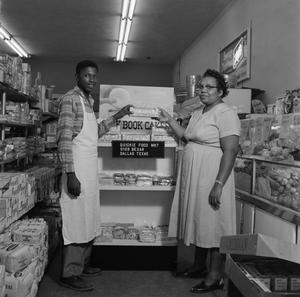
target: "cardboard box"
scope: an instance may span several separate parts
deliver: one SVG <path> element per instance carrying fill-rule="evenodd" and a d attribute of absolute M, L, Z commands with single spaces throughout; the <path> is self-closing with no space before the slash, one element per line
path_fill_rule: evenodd
<path fill-rule="evenodd" d="M 261 234 L 241 234 L 234 236 L 225 236 L 221 238 L 220 253 L 227 253 L 226 266 L 226 273 L 228 277 L 240 291 L 244 297 L 296 297 L 300 296 L 300 269 L 298 265 L 300 262 L 300 246 L 289 242 L 281 241 L 275 238 Z M 255 264 L 271 258 L 277 258 L 283 260 L 273 260 L 269 263 L 279 262 L 283 265 L 261 265 L 261 269 L 255 269 Z M 296 265 L 292 269 L 297 275 L 291 275 L 289 269 L 290 265 Z M 254 264 L 247 267 L 247 262 Z M 227 295 L 230 296 L 230 291 Z"/>
<path fill-rule="evenodd" d="M 229 236 L 224 236 L 221 238 L 220 249 L 220 253 L 233 254 L 248 255 L 252 255 L 266 257 L 273 257 L 293 262 L 300 264 L 300 249 L 299 245 L 293 244 L 289 242 L 281 241 L 273 237 L 261 234 L 239 234 L 241 235 Z"/>

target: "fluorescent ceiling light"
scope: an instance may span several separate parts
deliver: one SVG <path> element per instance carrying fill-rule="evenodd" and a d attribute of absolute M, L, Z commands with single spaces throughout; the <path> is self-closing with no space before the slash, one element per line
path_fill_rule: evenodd
<path fill-rule="evenodd" d="M 120 61 L 124 61 L 125 57 L 125 54 L 127 46 L 126 44 L 123 44 L 122 47 Z"/>
<path fill-rule="evenodd" d="M 14 44 L 10 41 L 12 40 L 7 39 L 3 40 L 6 42 L 4 43 L 7 43 L 9 47 L 15 51 L 18 55 L 22 57 L 23 55 L 21 51 L 19 51 L 19 49 L 14 46 Z"/>
<path fill-rule="evenodd" d="M 9 33 L 2 27 L 0 27 L 0 37 L 3 39 L 10 39 L 11 37 Z"/>
<path fill-rule="evenodd" d="M 119 44 L 122 44 L 124 39 L 124 35 L 126 24 L 126 19 L 124 19 L 126 18 L 122 19 L 120 25 L 119 40 Z"/>
<path fill-rule="evenodd" d="M 117 50 L 116 61 L 120 61 L 122 48 L 122 44 L 118 44 Z"/>
<path fill-rule="evenodd" d="M 12 36 L 5 28 L 1 26 L 0 29 L 0 36 L 20 57 L 24 57 L 28 58 L 29 56 L 29 55 L 25 50 Z"/>
<path fill-rule="evenodd" d="M 126 18 L 127 16 L 129 4 L 129 0 L 123 0 L 122 15 L 122 19 Z"/>
<path fill-rule="evenodd" d="M 11 40 L 10 40 L 14 47 L 18 49 L 18 51 L 23 55 L 21 56 L 28 57 L 28 54 L 16 40 L 12 38 Z"/>
<path fill-rule="evenodd" d="M 134 10 L 135 8 L 136 0 L 123 0 L 123 4 L 121 17 L 118 44 L 116 57 L 114 61 L 123 62 L 125 58 L 125 54 L 126 50 L 132 22 Z"/>
<path fill-rule="evenodd" d="M 128 18 L 132 20 L 135 7 L 136 1 L 137 0 L 131 0 L 129 9 L 128 14 Z"/>
<path fill-rule="evenodd" d="M 125 32 L 124 37 L 123 43 L 126 44 L 128 43 L 128 40 L 131 27 L 132 21 L 133 20 L 127 19 L 126 28 Z"/>

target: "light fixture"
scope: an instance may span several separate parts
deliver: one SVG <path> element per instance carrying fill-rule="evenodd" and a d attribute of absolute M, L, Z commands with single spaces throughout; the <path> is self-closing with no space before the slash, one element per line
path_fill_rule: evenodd
<path fill-rule="evenodd" d="M 134 10 L 135 8 L 136 0 L 123 0 L 123 4 L 121 17 L 119 33 L 118 44 L 116 56 L 115 61 L 119 62 L 123 62 L 125 59 L 125 54 L 126 50 L 132 22 Z"/>
<path fill-rule="evenodd" d="M 29 56 L 29 55 L 25 50 L 12 36 L 3 26 L 0 26 L 0 38 L 2 38 L 5 42 L 7 44 L 21 57 L 25 57 L 28 58 Z"/>

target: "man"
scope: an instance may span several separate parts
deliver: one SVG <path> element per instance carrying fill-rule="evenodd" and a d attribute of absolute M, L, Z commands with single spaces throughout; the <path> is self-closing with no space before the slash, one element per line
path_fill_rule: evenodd
<path fill-rule="evenodd" d="M 100 207 L 98 183 L 98 177 L 97 144 L 98 138 L 105 133 L 115 124 L 117 120 L 130 113 L 130 104 L 124 107 L 112 117 L 97 124 L 96 118 L 93 109 L 93 100 L 91 93 L 97 81 L 98 65 L 92 61 L 85 60 L 78 63 L 76 69 L 76 76 L 77 86 L 65 94 L 61 99 L 59 109 L 59 116 L 57 134 L 58 150 L 59 158 L 62 164 L 63 171 L 62 180 L 62 190 L 60 202 L 62 213 L 62 220 L 63 224 L 62 231 L 64 244 L 63 249 L 62 273 L 60 280 L 60 285 L 79 291 L 88 291 L 93 290 L 93 285 L 87 282 L 82 276 L 95 276 L 101 274 L 101 269 L 89 266 L 89 261 L 91 253 L 93 239 L 97 236 L 100 228 Z"/>

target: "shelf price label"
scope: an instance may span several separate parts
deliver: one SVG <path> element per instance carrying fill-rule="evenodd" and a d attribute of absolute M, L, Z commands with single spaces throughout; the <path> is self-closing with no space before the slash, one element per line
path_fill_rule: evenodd
<path fill-rule="evenodd" d="M 117 158 L 121 157 L 122 158 L 164 158 L 164 153 L 165 143 L 162 141 L 112 141 L 112 157 Z"/>

